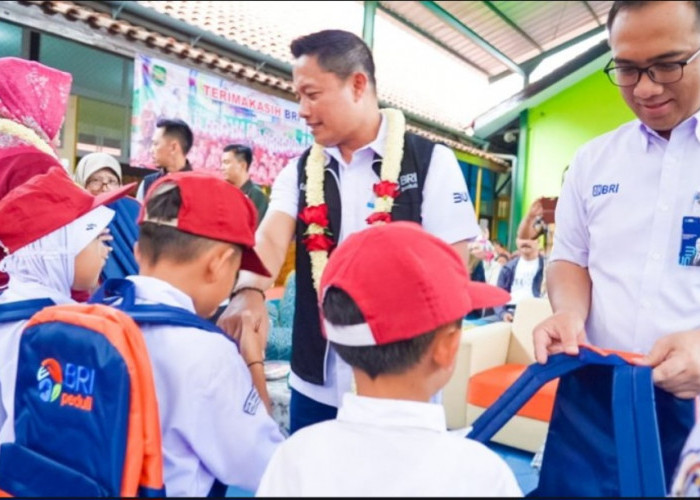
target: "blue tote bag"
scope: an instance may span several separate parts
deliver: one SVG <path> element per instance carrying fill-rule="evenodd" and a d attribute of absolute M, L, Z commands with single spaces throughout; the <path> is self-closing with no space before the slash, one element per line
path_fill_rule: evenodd
<path fill-rule="evenodd" d="M 468 437 L 486 443 L 545 383 L 556 378 L 560 379 L 547 437 L 538 487 L 529 495 L 536 496 L 615 497 L 664 496 L 684 443 L 694 421 L 694 404 L 692 400 L 681 400 L 653 386 L 651 368 L 631 365 L 617 354 L 608 354 L 582 346 L 578 357 L 562 354 L 551 356 L 546 365 L 532 364 L 523 374 L 494 404 L 476 420 Z"/>

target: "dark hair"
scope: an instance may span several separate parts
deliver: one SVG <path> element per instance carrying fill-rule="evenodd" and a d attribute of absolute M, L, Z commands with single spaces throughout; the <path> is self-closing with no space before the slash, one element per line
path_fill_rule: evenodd
<path fill-rule="evenodd" d="M 189 152 L 193 144 L 193 133 L 189 126 L 182 119 L 172 119 L 162 118 L 157 121 L 156 128 L 164 128 L 163 135 L 176 139 L 180 145 L 183 153 L 185 156 Z"/>
<path fill-rule="evenodd" d="M 245 145 L 239 144 L 230 144 L 225 146 L 223 150 L 225 152 L 233 152 L 235 156 L 239 159 L 244 161 L 246 165 L 246 171 L 248 170 L 252 162 L 253 153 L 251 148 Z"/>
<path fill-rule="evenodd" d="M 331 342 L 338 355 L 351 366 L 360 369 L 373 379 L 382 374 L 400 374 L 415 366 L 427 351 L 435 336 L 435 330 L 410 339 L 382 345 L 370 346 L 346 346 Z M 350 296 L 340 288 L 330 287 L 325 293 L 322 306 L 325 319 L 334 325 L 345 326 L 360 324 L 365 322 L 364 316 Z"/>
<path fill-rule="evenodd" d="M 152 265 L 156 264 L 163 256 L 178 262 L 188 262 L 194 260 L 205 250 L 215 243 L 215 240 L 183 232 L 174 227 L 153 222 L 144 222 L 140 224 L 139 245 L 139 250 L 142 256 Z M 147 202 L 145 208 L 147 217 L 167 221 L 174 221 L 178 216 L 182 201 L 179 188 L 173 184 L 166 184 L 156 188 L 157 192 L 153 194 Z M 162 187 L 163 191 L 158 193 Z"/>
<path fill-rule="evenodd" d="M 292 41 L 290 47 L 293 57 L 297 59 L 304 55 L 317 56 L 319 66 L 325 70 L 335 74 L 342 80 L 346 80 L 354 71 L 362 71 L 366 73 L 372 86 L 376 90 L 375 67 L 371 51 L 364 41 L 353 33 L 341 30 L 324 30 L 315 33 L 300 37 Z"/>
<path fill-rule="evenodd" d="M 608 31 L 611 31 L 614 21 L 614 20 L 619 12 L 626 9 L 638 9 L 655 2 L 648 0 L 618 0 L 613 2 L 613 4 L 608 14 L 607 22 L 606 24 Z M 700 1 L 687 1 L 695 7 L 696 13 L 696 25 L 700 26 Z"/>

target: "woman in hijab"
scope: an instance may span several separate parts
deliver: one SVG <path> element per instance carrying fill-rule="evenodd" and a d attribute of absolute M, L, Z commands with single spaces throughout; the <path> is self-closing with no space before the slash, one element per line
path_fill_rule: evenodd
<path fill-rule="evenodd" d="M 93 195 L 95 196 L 101 193 L 108 192 L 119 188 L 122 183 L 122 173 L 121 166 L 117 160 L 108 154 L 101 152 L 95 152 L 84 156 L 78 163 L 74 176 L 75 181 Z"/>

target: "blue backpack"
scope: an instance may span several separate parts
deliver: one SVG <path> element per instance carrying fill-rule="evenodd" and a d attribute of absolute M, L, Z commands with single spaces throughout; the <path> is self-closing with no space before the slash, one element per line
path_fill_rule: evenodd
<path fill-rule="evenodd" d="M 107 497 L 164 496 L 162 450 L 157 403 L 149 357 L 140 329 L 125 313 L 103 305 L 70 304 L 44 307 L 33 315 L 23 330 L 20 342 L 14 404 L 15 442 L 0 445 L 0 495 L 30 497 Z M 22 319 L 42 305 L 40 301 L 6 304 L 20 308 L 5 310 L 4 318 Z"/>
<path fill-rule="evenodd" d="M 653 386 L 651 368 L 629 364 L 623 357 L 626 353 L 610 354 L 589 347 L 581 347 L 578 357 L 562 354 L 550 356 L 546 365 L 532 364 L 494 404 L 475 421 L 468 437 L 486 443 L 544 384 L 556 378 L 560 379 L 547 437 L 538 487 L 530 495 L 538 497 L 664 497 L 667 490 L 666 478 L 670 478 L 694 419 L 693 401 L 679 399 Z"/>
<path fill-rule="evenodd" d="M 136 199 L 125 197 L 108 204 L 109 208 L 115 211 L 115 215 L 109 225 L 110 233 L 113 237 L 111 244 L 112 250 L 101 273 L 102 280 L 113 278 L 124 278 L 125 276 L 138 274 L 138 266 L 133 252 L 134 244 L 138 239 L 139 233 L 139 228 L 136 222 L 141 205 Z"/>

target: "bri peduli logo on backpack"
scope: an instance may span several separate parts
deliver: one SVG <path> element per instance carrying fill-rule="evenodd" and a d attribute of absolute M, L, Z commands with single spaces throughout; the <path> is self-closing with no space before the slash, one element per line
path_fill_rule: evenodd
<path fill-rule="evenodd" d="M 60 398 L 60 406 L 70 406 L 81 410 L 90 412 L 93 408 L 93 396 L 96 370 L 72 363 L 65 363 L 64 368 L 55 358 L 47 358 L 42 361 L 37 372 L 37 380 L 40 399 L 49 403 L 53 402 Z"/>

